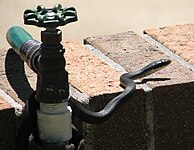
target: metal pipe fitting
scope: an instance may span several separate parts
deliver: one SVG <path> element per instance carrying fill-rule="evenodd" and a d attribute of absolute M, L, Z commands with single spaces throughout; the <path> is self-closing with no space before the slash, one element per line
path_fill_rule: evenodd
<path fill-rule="evenodd" d="M 28 40 L 28 41 L 24 43 L 21 47 L 19 52 L 20 54 L 21 59 L 28 64 L 29 67 L 35 72 L 37 72 L 38 68 L 37 69 L 38 65 L 37 67 L 38 58 L 40 55 L 40 47 L 41 43 L 35 40 Z"/>
<path fill-rule="evenodd" d="M 12 47 L 15 52 L 19 55 L 24 62 L 26 62 L 29 67 L 35 72 L 37 72 L 37 58 L 38 58 L 40 54 L 39 52 L 41 43 L 33 39 L 31 35 L 26 31 L 22 28 L 17 26 L 12 26 L 7 32 L 6 37 L 8 42 Z"/>
<path fill-rule="evenodd" d="M 55 31 L 48 31 L 46 30 L 41 32 L 41 39 L 43 43 L 41 45 L 40 52 L 40 56 L 38 59 L 38 69 L 37 76 L 38 74 L 37 87 L 37 92 L 36 90 L 37 97 L 36 97 L 39 102 L 46 103 L 59 103 L 63 102 L 67 100 L 69 96 L 69 90 L 68 73 L 65 69 L 66 62 L 64 57 L 64 53 L 65 51 L 60 43 L 62 39 L 62 33 L 60 30 L 56 29 Z"/>
<path fill-rule="evenodd" d="M 31 129 L 36 127 L 28 124 L 28 120 L 37 119 L 37 123 L 39 132 L 39 136 L 43 143 L 63 143 L 69 141 L 72 137 L 72 123 L 71 119 L 72 111 L 68 104 L 69 94 L 69 90 L 68 73 L 65 69 L 66 62 L 64 56 L 63 57 L 65 50 L 60 42 L 62 41 L 62 34 L 61 30 L 57 29 L 58 26 L 63 26 L 72 22 L 77 21 L 77 14 L 75 8 L 71 7 L 67 8 L 62 8 L 61 4 L 57 4 L 51 9 L 47 9 L 43 6 L 39 5 L 36 10 L 32 10 L 28 9 L 24 11 L 24 24 L 34 25 L 40 27 L 44 27 L 47 29 L 41 32 L 41 44 L 32 38 L 32 36 L 20 27 L 12 27 L 7 33 L 7 40 L 17 54 L 27 63 L 29 67 L 37 73 L 37 83 L 36 92 L 34 95 L 34 101 L 40 103 L 40 108 L 32 115 L 37 117 L 32 118 L 28 118 L 22 122 L 23 124 L 31 126 L 30 130 L 25 130 L 29 133 L 24 133 L 20 131 L 21 138 L 17 144 L 20 145 L 24 134 L 27 136 L 32 132 Z M 27 145 L 28 140 L 25 140 L 26 143 L 23 144 Z"/>

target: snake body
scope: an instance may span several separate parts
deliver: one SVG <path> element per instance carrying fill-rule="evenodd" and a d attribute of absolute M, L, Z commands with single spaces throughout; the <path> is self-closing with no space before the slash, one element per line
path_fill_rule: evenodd
<path fill-rule="evenodd" d="M 141 78 L 149 75 L 167 66 L 171 61 L 168 59 L 161 59 L 156 61 L 155 61 L 146 66 L 139 70 L 132 72 L 128 73 L 124 73 L 120 78 L 120 83 L 123 88 L 124 86 L 124 91 L 116 97 L 111 100 L 102 110 L 98 112 L 94 112 L 87 109 L 79 102 L 72 97 L 70 98 L 69 103 L 69 104 L 72 108 L 74 114 L 83 121 L 88 123 L 90 124 L 94 124 L 101 123 L 105 121 L 112 116 L 113 112 L 116 110 L 134 94 L 136 87 L 135 83 L 133 80 Z"/>
<path fill-rule="evenodd" d="M 115 111 L 116 110 L 134 94 L 136 87 L 135 82 L 132 80 L 144 77 L 157 71 L 163 68 L 168 65 L 171 61 L 167 59 L 160 59 L 162 60 L 155 61 L 146 66 L 139 70 L 121 75 L 120 79 L 120 83 L 123 88 L 124 86 L 124 91 L 120 94 L 111 100 L 110 101 L 102 110 L 98 112 L 94 112 L 89 110 L 86 108 L 78 101 L 72 97 L 70 98 L 68 102 L 72 109 L 74 114 L 81 120 L 90 124 L 96 124 L 101 123 L 105 121 L 111 117 Z M 36 92 L 34 91 L 29 98 L 26 103 L 23 113 L 24 115 L 18 132 L 16 144 L 16 150 L 27 150 L 28 148 L 28 139 L 31 133 L 34 131 L 34 135 L 38 135 L 37 126 L 37 120 L 36 111 L 39 107 L 39 104 L 35 97 L 36 96 Z M 35 137 L 38 139 L 38 136 Z"/>

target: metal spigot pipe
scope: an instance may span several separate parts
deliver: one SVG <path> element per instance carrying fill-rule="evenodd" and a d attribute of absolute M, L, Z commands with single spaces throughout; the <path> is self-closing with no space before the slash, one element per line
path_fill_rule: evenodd
<path fill-rule="evenodd" d="M 40 107 L 37 111 L 37 122 L 41 140 L 47 143 L 58 143 L 70 140 L 72 136 L 71 123 L 72 125 L 71 116 L 71 109 L 68 105 L 69 91 L 68 78 L 68 74 L 64 68 L 65 68 L 64 50 L 62 45 L 60 43 L 62 39 L 62 35 L 61 31 L 57 29 L 53 30 L 46 30 L 41 32 L 41 36 L 42 44 L 39 42 L 33 39 L 31 35 L 22 28 L 17 26 L 14 26 L 8 30 L 7 35 L 7 41 L 12 47 L 15 52 L 20 55 L 21 59 L 28 64 L 29 67 L 37 73 L 38 77 L 36 95 L 36 100 L 40 102 Z M 46 122 L 50 122 L 49 124 Z"/>
<path fill-rule="evenodd" d="M 66 142 L 70 140 L 72 136 L 72 131 L 71 127 L 72 123 L 71 115 L 72 115 L 71 109 L 68 105 L 69 95 L 69 90 L 68 73 L 65 68 L 66 62 L 64 55 L 65 50 L 61 44 L 62 38 L 62 34 L 61 30 L 57 29 L 58 26 L 63 26 L 72 22 L 77 21 L 77 14 L 75 8 L 72 7 L 64 8 L 59 4 L 57 4 L 51 9 L 47 9 L 43 6 L 39 5 L 36 10 L 27 9 L 24 13 L 24 23 L 30 25 L 34 25 L 40 27 L 44 27 L 47 29 L 41 32 L 41 39 L 42 43 L 38 42 L 32 38 L 32 36 L 20 27 L 15 26 L 9 29 L 7 33 L 7 40 L 12 47 L 15 52 L 20 55 L 21 59 L 27 63 L 29 67 L 37 73 L 37 82 L 36 91 L 34 94 L 34 99 L 33 103 L 38 102 L 39 106 L 34 108 L 33 115 L 29 116 L 22 121 L 22 125 L 31 127 L 23 132 L 22 127 L 18 134 L 20 139 L 17 142 L 18 147 L 15 149 L 20 150 L 20 146 L 24 141 L 25 146 L 22 147 L 28 146 L 28 140 L 23 138 L 28 138 L 33 128 L 36 128 L 36 125 L 31 125 L 28 120 L 37 120 L 37 127 L 39 134 L 40 140 L 44 143 L 62 143 Z M 26 110 L 26 114 L 30 114 L 29 110 L 33 107 L 25 105 Z"/>

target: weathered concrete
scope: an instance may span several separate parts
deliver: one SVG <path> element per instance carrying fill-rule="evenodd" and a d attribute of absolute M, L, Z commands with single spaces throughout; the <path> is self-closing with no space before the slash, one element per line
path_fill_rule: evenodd
<path fill-rule="evenodd" d="M 193 92 L 194 94 L 194 88 L 193 81 L 188 81 L 194 77 L 185 76 L 184 74 L 179 76 L 183 79 L 187 78 L 188 82 L 177 87 L 176 82 L 173 87 L 157 88 L 153 88 L 153 94 L 157 97 L 164 97 L 159 100 L 155 100 L 154 105 L 158 108 L 155 112 L 155 116 L 157 123 L 155 127 L 156 139 L 156 148 L 159 149 L 165 148 L 176 149 L 194 149 L 194 132 L 193 128 L 194 120 L 193 122 L 194 106 L 194 97 Z M 189 69 L 194 71 L 192 64 L 194 64 L 194 46 L 193 48 L 194 43 L 193 38 L 194 40 L 194 24 L 186 24 L 182 25 L 170 26 L 156 29 L 148 29 L 143 32 L 147 34 L 163 45 L 168 48 L 166 51 L 170 50 L 176 54 L 174 56 L 178 55 L 189 63 L 186 63 L 182 60 L 178 61 L 184 65 Z M 171 101 L 165 101 L 169 99 L 167 97 L 171 98 Z M 174 72 L 170 73 L 173 75 Z M 173 93 L 178 93 L 176 95 Z"/>
<path fill-rule="evenodd" d="M 118 95 L 122 90 L 119 86 L 120 81 L 119 80 L 121 73 L 115 69 L 111 67 L 103 61 L 98 58 L 92 53 L 79 44 L 74 42 L 67 42 L 66 49 L 67 63 L 68 61 L 67 68 L 69 75 L 71 84 L 83 93 L 88 94 L 89 98 L 88 105 L 89 108 L 94 111 L 98 111 L 102 109 L 110 100 Z M 142 90 L 139 87 L 136 95 L 135 95 L 111 117 L 111 119 L 104 123 L 99 125 L 92 125 L 92 126 L 85 124 L 83 128 L 85 129 L 87 149 L 128 149 L 129 147 L 133 147 L 139 149 L 144 149 L 146 146 L 146 138 L 145 133 L 146 127 L 145 114 L 145 110 L 144 106 L 145 102 L 145 96 Z M 115 137 L 118 137 L 117 141 L 115 143 Z M 127 132 L 129 134 L 123 134 Z"/>
<path fill-rule="evenodd" d="M 175 53 L 183 58 L 187 61 L 194 65 L 194 24 L 183 24 L 185 25 L 168 26 L 160 28 L 151 29 L 147 29 L 143 32 L 147 34 L 148 34 L 153 37 L 153 38 L 167 47 Z"/>
<path fill-rule="evenodd" d="M 2 89 L 4 91 L 16 101 L 22 105 L 23 105 L 23 101 L 25 102 L 30 94 L 31 94 L 32 90 L 35 89 L 36 81 L 36 74 L 31 71 L 27 66 L 28 65 L 24 64 L 20 57 L 11 49 L 7 50 L 1 50 L 0 53 L 0 63 L 1 61 L 0 69 L 0 81 L 1 79 L 0 85 L 0 89 Z"/>
<path fill-rule="evenodd" d="M 0 149 L 5 150 L 13 150 L 15 149 L 15 145 L 16 135 L 17 131 L 18 121 L 14 113 L 14 108 L 10 109 L 8 109 L 2 110 L 0 112 L 0 117 L 1 121 L 0 126 L 0 142 L 1 140 L 0 145 Z"/>
<path fill-rule="evenodd" d="M 0 149 L 5 150 L 10 150 L 15 149 L 16 135 L 18 127 L 19 121 L 19 120 L 16 115 L 16 114 L 19 115 L 18 113 L 21 108 L 21 106 L 14 102 L 14 100 L 1 90 L 0 91 L 0 127 Z"/>
<path fill-rule="evenodd" d="M 114 93 L 122 90 L 122 89 L 119 85 L 119 78 L 121 74 L 119 72 L 112 68 L 104 62 L 97 58 L 97 57 L 87 50 L 81 45 L 80 44 L 73 41 L 70 41 L 65 43 L 66 51 L 65 56 L 66 54 L 67 70 L 69 73 L 69 80 L 72 85 L 78 89 L 79 89 L 84 93 L 92 97 L 95 96 L 101 95 L 105 93 Z"/>
<path fill-rule="evenodd" d="M 134 32 L 127 32 L 113 35 L 101 36 L 86 38 L 85 43 L 93 46 L 118 64 L 114 68 L 115 64 L 104 59 L 100 55 L 85 49 L 81 44 L 71 41 L 64 42 L 66 50 L 65 56 L 67 60 L 67 69 L 69 73 L 69 82 L 77 89 L 71 88 L 71 95 L 79 100 L 92 110 L 97 111 L 102 109 L 108 101 L 117 95 L 123 90 L 119 85 L 119 77 L 125 70 L 129 71 L 133 71 L 140 68 L 156 59 L 165 58 L 169 58 L 173 61 L 168 67 L 139 81 L 135 95 L 128 100 L 108 121 L 99 125 L 78 124 L 83 129 L 88 149 L 96 150 L 101 149 L 116 149 L 114 150 L 125 149 L 147 149 L 151 150 L 156 149 L 189 149 L 193 148 L 194 138 L 193 122 L 194 106 L 193 101 L 194 77 L 194 73 L 182 64 L 176 61 L 173 57 L 165 55 L 160 49 L 146 41 Z M 1 63 L 0 68 L 0 80 L 1 78 L 0 88 L 7 93 L 16 101 L 22 105 L 34 88 L 36 84 L 36 74 L 29 69 L 12 50 L 2 50 L 0 59 Z M 17 118 L 15 121 L 14 109 L 5 103 L 1 107 L 0 116 L 3 116 L 3 124 L 0 125 L 1 130 L 8 131 L 0 137 L 5 148 L 13 149 L 5 146 L 13 146 L 8 144 L 9 138 L 14 142 L 15 132 L 12 136 L 8 136 L 15 131 L 18 123 Z M 6 114 L 9 116 L 10 120 L 5 118 Z M 4 115 L 4 109 L 9 112 Z M 14 126 L 6 126 L 7 123 Z M 14 122 L 12 124 L 8 122 Z"/>
<path fill-rule="evenodd" d="M 194 84 L 189 82 L 188 83 L 177 85 L 162 87 L 158 87 L 153 89 L 154 105 L 154 121 L 155 127 L 154 131 L 155 135 L 155 148 L 159 150 L 162 149 L 176 149 L 180 150 L 184 149 L 189 150 L 194 148 L 194 132 L 193 128 L 194 122 L 193 117 L 194 119 L 193 113 L 194 115 L 194 96 L 193 94 Z"/>
<path fill-rule="evenodd" d="M 170 56 L 166 56 L 155 46 L 146 41 L 142 38 L 133 32 L 126 32 L 113 35 L 101 36 L 85 38 L 84 44 L 90 44 L 101 51 L 110 58 L 122 66 L 128 71 L 131 71 L 140 68 L 149 62 L 156 60 L 160 58 L 169 58 L 173 61 L 168 67 L 142 80 L 143 86 L 142 86 L 146 96 L 146 100 L 144 102 L 144 107 L 146 110 L 145 114 L 146 116 L 145 121 L 149 127 L 146 129 L 147 143 L 146 148 L 151 149 L 188 149 L 189 147 L 193 147 L 193 139 L 194 131 L 191 126 L 194 124 L 192 117 L 193 111 L 194 110 L 193 99 L 194 73 L 181 64 L 180 64 L 171 57 Z M 137 149 L 134 147 L 128 147 L 128 149 Z M 96 129 L 101 131 L 101 128 Z M 95 146 L 96 141 L 93 141 Z"/>
<path fill-rule="evenodd" d="M 119 94 L 123 89 L 119 85 L 119 78 L 121 74 L 120 72 L 113 68 L 112 68 L 104 62 L 99 59 L 93 54 L 87 50 L 82 46 L 80 44 L 73 41 L 68 41 L 64 43 L 66 50 L 65 56 L 67 60 L 67 69 L 69 73 L 69 79 L 72 85 L 78 89 L 82 93 L 81 96 L 77 95 L 74 90 L 71 92 L 74 97 L 80 100 L 85 103 L 90 102 L 88 107 L 89 107 L 93 110 L 98 110 L 102 108 L 109 100 Z M 113 128 L 119 128 L 115 131 L 115 135 L 119 136 L 123 140 L 120 140 L 121 144 L 125 141 L 131 140 L 128 144 L 129 146 L 133 146 L 141 148 L 146 146 L 145 137 L 144 138 L 146 125 L 145 123 L 140 123 L 145 116 L 142 100 L 144 96 L 140 89 L 139 91 L 140 95 L 135 96 L 135 97 L 128 102 L 130 104 L 122 107 L 115 115 L 112 120 L 116 121 L 111 121 L 101 125 L 102 126 L 106 126 L 106 124 L 112 125 L 112 130 L 107 131 L 107 135 L 112 135 Z M 23 101 L 25 101 L 33 89 L 35 89 L 36 75 L 29 69 L 23 63 L 17 55 L 11 50 L 7 51 L 2 51 L 2 58 L 1 56 L 2 65 L 1 67 L 2 73 L 1 77 L 3 81 L 1 84 L 1 88 L 11 96 L 16 101 L 23 105 Z M 123 128 L 130 131 L 130 135 L 123 136 L 123 132 L 118 132 L 118 130 Z M 104 140 L 109 148 L 109 143 L 113 143 L 112 139 L 108 140 Z M 132 125 L 126 126 L 126 122 L 132 122 L 130 121 L 135 120 Z M 98 132 L 94 129 L 96 135 L 100 135 L 105 131 Z M 134 101 L 137 105 L 132 104 L 130 101 Z M 99 142 L 106 138 L 106 136 L 102 137 L 102 138 Z M 135 126 L 139 128 L 138 130 L 134 130 Z M 136 114 L 140 115 L 138 120 Z M 130 116 L 131 120 L 130 120 L 126 119 Z M 117 144 L 113 145 L 116 149 Z M 101 146 L 105 148 L 105 144 Z M 120 113 L 125 113 L 121 116 Z M 136 97 L 142 97 L 141 99 Z M 93 136 L 96 138 L 99 136 Z M 100 149 L 101 144 L 99 144 Z M 122 146 L 126 147 L 125 145 Z"/>

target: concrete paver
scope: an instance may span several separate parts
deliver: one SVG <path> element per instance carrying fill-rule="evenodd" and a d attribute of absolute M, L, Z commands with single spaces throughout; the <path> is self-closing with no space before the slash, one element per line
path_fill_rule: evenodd
<path fill-rule="evenodd" d="M 133 97 L 127 102 L 105 123 L 98 125 L 92 125 L 84 124 L 83 126 L 86 137 L 86 143 L 90 149 L 128 149 L 132 147 L 135 149 L 161 149 L 163 145 L 165 148 L 178 149 L 191 147 L 194 142 L 192 126 L 194 122 L 191 114 L 194 114 L 193 102 L 194 76 L 193 72 L 169 56 L 166 56 L 160 49 L 146 41 L 133 31 L 111 35 L 91 37 L 85 39 L 83 43 L 92 45 L 121 66 L 126 70 L 130 72 L 138 69 L 155 60 L 163 58 L 169 58 L 173 62 L 166 68 L 143 79 L 140 79 L 141 83 L 137 86 L 137 90 Z M 119 85 L 119 78 L 122 73 L 108 65 L 107 62 L 103 61 L 87 50 L 80 44 L 74 41 L 66 41 L 64 44 L 66 51 L 65 55 L 67 64 L 66 68 L 69 73 L 69 81 L 81 94 L 86 95 L 88 107 L 94 111 L 101 110 L 110 100 L 116 96 L 123 90 Z M 36 74 L 29 69 L 12 50 L 1 50 L 0 80 L 1 78 L 0 88 L 8 94 L 17 102 L 22 105 L 32 91 L 36 86 Z M 15 120 L 14 110 L 10 104 L 6 102 L 0 96 L 0 105 L 1 111 L 0 116 L 2 116 L 5 124 L 9 121 Z M 4 110 L 11 110 L 12 120 L 6 120 L 5 118 Z M 16 121 L 14 127 L 9 127 L 15 130 L 18 122 Z M 6 127 L 2 124 L 1 131 Z M 187 60 L 192 63 L 192 58 Z M 173 143 L 173 146 L 168 143 Z M 115 143 L 115 136 L 117 140 Z"/>
<path fill-rule="evenodd" d="M 194 91 L 194 72 L 193 72 L 185 66 L 179 63 L 172 56 L 167 56 L 158 48 L 155 45 L 151 44 L 135 33 L 133 32 L 126 32 L 124 33 L 120 33 L 113 35 L 99 36 L 86 38 L 84 41 L 85 44 L 89 44 L 93 46 L 101 51 L 106 55 L 117 63 L 124 67 L 129 72 L 140 68 L 150 62 L 162 58 L 167 58 L 172 60 L 172 62 L 169 66 L 164 69 L 144 78 L 142 81 L 142 87 L 145 93 L 146 98 L 143 102 L 144 102 L 145 114 L 144 118 L 142 118 L 142 122 L 145 121 L 147 125 L 146 131 L 147 143 L 147 149 L 187 149 L 193 146 L 194 141 L 193 140 L 194 131 L 192 130 L 192 126 L 194 123 L 191 114 L 194 114 L 194 107 L 193 103 L 194 95 L 192 94 Z M 93 141 L 95 146 L 103 142 L 104 141 L 97 142 Z M 97 130 L 101 130 L 100 126 Z M 126 133 L 131 133 L 126 130 Z M 169 37 L 166 35 L 166 39 Z"/>
<path fill-rule="evenodd" d="M 151 29 L 147 29 L 143 32 L 149 35 L 159 42 L 161 43 L 175 53 L 183 58 L 187 61 L 194 65 L 194 24 L 182 24 L 184 25 L 169 26 L 158 28 Z"/>

